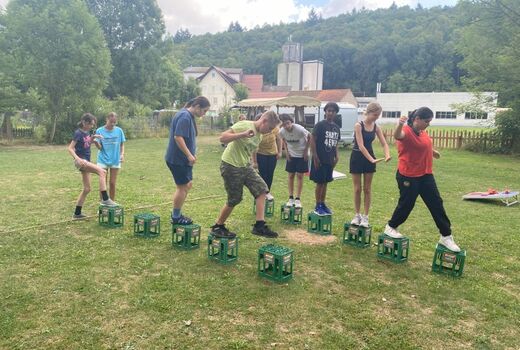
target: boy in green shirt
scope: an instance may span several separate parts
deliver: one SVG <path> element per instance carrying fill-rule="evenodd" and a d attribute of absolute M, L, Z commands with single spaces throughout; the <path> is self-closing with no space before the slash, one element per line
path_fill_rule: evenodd
<path fill-rule="evenodd" d="M 268 188 L 265 182 L 251 165 L 251 155 L 257 148 L 261 140 L 262 134 L 267 134 L 280 124 L 278 116 L 274 111 L 266 111 L 257 121 L 239 121 L 228 130 L 221 134 L 220 142 L 227 145 L 222 156 L 222 162 L 220 168 L 228 198 L 226 203 L 223 207 L 215 224 L 211 228 L 211 233 L 217 237 L 233 238 L 237 235 L 225 228 L 225 222 L 237 204 L 241 203 L 244 185 L 246 186 L 254 197 L 256 202 L 256 221 L 252 230 L 253 234 L 270 238 L 276 238 L 278 234 L 269 229 L 265 223 L 264 216 L 265 198 Z"/>

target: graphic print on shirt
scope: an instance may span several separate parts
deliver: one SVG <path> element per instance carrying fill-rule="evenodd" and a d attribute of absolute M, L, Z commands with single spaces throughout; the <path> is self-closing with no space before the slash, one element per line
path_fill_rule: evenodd
<path fill-rule="evenodd" d="M 339 137 L 339 132 L 335 131 L 325 131 L 325 137 L 324 141 L 325 147 L 326 152 L 330 152 L 335 150 L 335 148 L 337 145 Z"/>

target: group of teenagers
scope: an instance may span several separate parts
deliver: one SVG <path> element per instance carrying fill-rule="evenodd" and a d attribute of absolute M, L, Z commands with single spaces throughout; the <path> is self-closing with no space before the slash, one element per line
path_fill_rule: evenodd
<path fill-rule="evenodd" d="M 338 144 L 340 140 L 340 128 L 334 121 L 339 109 L 337 103 L 329 102 L 324 107 L 324 120 L 319 121 L 310 132 L 295 122 L 291 115 L 267 111 L 258 115 L 254 120 L 248 120 L 242 115 L 237 122 L 221 134 L 219 140 L 225 147 L 221 158 L 220 171 L 228 197 L 211 229 L 211 234 L 217 237 L 233 238 L 237 235 L 226 228 L 226 222 L 233 210 L 242 200 L 245 186 L 255 199 L 256 219 L 251 231 L 255 235 L 273 238 L 279 236 L 265 222 L 265 202 L 274 198 L 270 191 L 277 162 L 285 148 L 289 198 L 286 206 L 302 207 L 301 198 L 304 174 L 309 172 L 309 156 L 310 160 L 310 178 L 315 184 L 315 213 L 320 216 L 333 214 L 326 202 L 327 186 L 333 179 L 333 171 L 339 160 Z M 440 154 L 433 148 L 432 140 L 425 131 L 433 117 L 433 112 L 428 107 L 420 107 L 408 116 L 401 116 L 394 132 L 398 153 L 398 164 L 396 176 L 400 197 L 391 218 L 386 225 L 384 233 L 393 238 L 404 237 L 397 229 L 408 217 L 414 207 L 418 196 L 422 198 L 430 212 L 440 233 L 439 243 L 455 252 L 461 251 L 452 236 L 450 221 L 446 213 L 433 174 L 433 158 L 439 158 Z M 89 114 L 84 114 L 68 150 L 74 158 L 74 163 L 82 174 L 84 187 L 78 199 L 74 219 L 84 218 L 81 207 L 90 189 L 89 173 L 95 173 L 99 175 L 102 204 L 113 205 L 115 194 L 115 180 L 124 155 L 124 133 L 116 126 L 117 116 L 112 112 L 107 118 L 107 124 L 90 137 L 90 132 L 95 124 L 95 118 Z M 172 175 L 176 187 L 173 196 L 172 224 L 192 225 L 192 219 L 182 214 L 182 208 L 192 186 L 193 168 L 196 163 L 197 118 L 204 116 L 211 106 L 209 100 L 201 95 L 189 101 L 172 119 L 165 161 Z M 368 227 L 372 181 L 378 161 L 391 161 L 389 147 L 380 128 L 376 123 L 382 111 L 381 105 L 374 102 L 368 105 L 363 119 L 355 124 L 354 139 L 350 160 L 350 171 L 353 181 L 355 214 L 350 224 Z M 377 159 L 371 145 L 377 136 L 384 150 L 384 158 Z M 99 149 L 97 165 L 90 162 L 90 145 L 91 141 Z M 106 192 L 107 170 L 111 171 L 110 196 Z M 118 135 L 119 144 L 107 140 L 113 140 L 114 134 Z M 361 212 L 361 197 L 364 204 Z"/>

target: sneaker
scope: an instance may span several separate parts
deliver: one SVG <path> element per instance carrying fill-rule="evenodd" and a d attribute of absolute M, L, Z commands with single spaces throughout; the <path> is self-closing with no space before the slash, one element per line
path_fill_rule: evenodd
<path fill-rule="evenodd" d="M 403 235 L 394 228 L 391 227 L 387 224 L 385 227 L 384 234 L 390 237 L 395 238 L 403 238 Z"/>
<path fill-rule="evenodd" d="M 228 230 L 225 226 L 225 225 L 220 226 L 216 224 L 212 226 L 211 227 L 211 231 L 210 233 L 214 236 L 218 238 L 226 238 L 231 239 L 236 237 L 236 234 Z"/>
<path fill-rule="evenodd" d="M 296 208 L 302 208 L 302 204 L 300 200 L 301 199 L 296 199 L 294 202 L 295 209 Z"/>
<path fill-rule="evenodd" d="M 268 226 L 264 224 L 263 226 L 259 227 L 253 225 L 252 232 L 252 234 L 269 238 L 274 238 L 278 237 L 278 234 L 270 229 L 269 228 Z"/>
<path fill-rule="evenodd" d="M 325 203 L 323 203 L 322 206 L 323 209 L 327 216 L 328 215 L 332 215 L 334 213 L 330 210 L 331 209 L 327 207 Z"/>
<path fill-rule="evenodd" d="M 328 215 L 323 208 L 323 206 L 322 204 L 318 204 L 318 206 L 317 204 L 314 210 L 314 213 L 320 216 L 323 216 Z"/>
<path fill-rule="evenodd" d="M 269 201 L 273 201 L 274 199 L 274 197 L 273 196 L 270 192 L 266 194 L 266 200 Z"/>
<path fill-rule="evenodd" d="M 287 207 L 291 207 L 295 205 L 295 200 L 293 198 L 289 198 L 288 202 L 286 204 Z"/>
<path fill-rule="evenodd" d="M 351 221 L 351 225 L 354 225 L 359 226 L 361 222 L 361 214 L 357 213 Z"/>
<path fill-rule="evenodd" d="M 448 236 L 441 236 L 439 242 L 439 243 L 448 249 L 454 252 L 460 252 L 461 250 L 458 245 L 454 242 L 452 234 Z"/>
<path fill-rule="evenodd" d="M 181 225 L 191 225 L 193 222 L 193 220 L 187 216 L 181 215 L 177 218 L 175 218 L 171 217 L 171 224 L 174 225 L 176 224 Z"/>
<path fill-rule="evenodd" d="M 73 214 L 72 219 L 75 220 L 82 220 L 87 218 L 87 216 L 83 214 Z"/>
<path fill-rule="evenodd" d="M 109 198 L 107 200 L 103 200 L 99 203 L 102 205 L 107 206 L 119 206 L 119 204 L 113 201 L 113 200 Z"/>
<path fill-rule="evenodd" d="M 367 228 L 369 227 L 369 224 L 368 215 L 361 215 L 361 220 L 359 226 L 361 226 Z"/>

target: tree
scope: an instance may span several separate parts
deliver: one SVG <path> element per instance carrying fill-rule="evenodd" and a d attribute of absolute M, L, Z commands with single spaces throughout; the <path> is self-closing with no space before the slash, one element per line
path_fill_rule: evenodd
<path fill-rule="evenodd" d="M 239 23 L 238 21 L 234 22 L 231 22 L 229 26 L 228 27 L 228 32 L 244 32 L 245 30 Z"/>
<path fill-rule="evenodd" d="M 313 7 L 311 10 L 309 12 L 308 17 L 306 21 L 307 24 L 312 25 L 319 23 L 322 19 L 321 14 L 319 16 L 318 14 Z"/>
<path fill-rule="evenodd" d="M 7 51 L 16 65 L 15 70 L 21 84 L 35 92 L 41 100 L 41 113 L 46 116 L 50 127 L 49 142 L 54 142 L 58 123 L 63 124 L 63 133 L 57 141 L 64 141 L 65 133 L 70 136 L 70 127 L 80 112 L 90 110 L 95 99 L 106 85 L 111 68 L 109 52 L 98 23 L 81 0 L 50 0 L 46 1 L 30 0 L 11 0 L 8 4 L 4 20 L 5 26 L 1 32 Z"/>
<path fill-rule="evenodd" d="M 189 31 L 190 30 L 181 28 L 179 29 L 178 29 L 173 38 L 173 42 L 177 44 L 179 44 L 191 39 L 192 35 Z"/>
<path fill-rule="evenodd" d="M 185 82 L 185 83 L 182 90 L 180 98 L 180 104 L 183 105 L 188 101 L 193 98 L 198 96 L 201 94 L 201 90 L 197 83 L 195 79 L 191 78 Z"/>
<path fill-rule="evenodd" d="M 238 84 L 235 84 L 233 88 L 234 88 L 235 94 L 234 101 L 237 102 L 248 98 L 249 91 L 246 85 L 240 83 L 236 83 Z"/>

